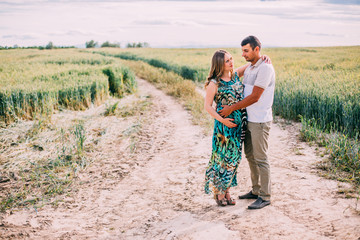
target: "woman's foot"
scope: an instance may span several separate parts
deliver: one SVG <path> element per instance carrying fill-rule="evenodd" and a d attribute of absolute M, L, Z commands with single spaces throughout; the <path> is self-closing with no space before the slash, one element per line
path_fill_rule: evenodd
<path fill-rule="evenodd" d="M 237 202 L 233 199 L 231 197 L 229 192 L 226 192 L 225 196 L 227 203 L 227 205 L 235 205 L 236 203 Z"/>
<path fill-rule="evenodd" d="M 215 195 L 215 199 L 216 203 L 220 206 L 226 206 L 227 204 L 227 198 L 226 200 L 225 195 Z"/>

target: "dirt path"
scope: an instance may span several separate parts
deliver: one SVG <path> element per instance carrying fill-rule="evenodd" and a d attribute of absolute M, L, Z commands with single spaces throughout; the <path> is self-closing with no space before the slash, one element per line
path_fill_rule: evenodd
<path fill-rule="evenodd" d="M 143 122 L 135 145 L 123 138 L 125 124 L 116 117 L 99 117 L 98 111 L 92 110 L 87 111 L 87 129 L 108 129 L 99 144 L 92 154 L 95 161 L 79 178 L 78 192 L 66 197 L 58 207 L 46 206 L 37 212 L 32 209 L 17 211 L 2 217 L 0 232 L 3 238 L 54 239 L 287 239 L 360 239 L 360 216 L 355 213 L 356 199 L 346 199 L 337 193 L 340 183 L 319 177 L 313 164 L 321 159 L 307 145 L 296 140 L 296 133 L 291 128 L 283 129 L 280 124 L 273 124 L 270 134 L 270 154 L 273 198 L 270 206 L 260 210 L 248 210 L 247 206 L 252 202 L 245 200 L 237 200 L 237 205 L 223 208 L 216 206 L 212 197 L 203 193 L 204 172 L 211 153 L 211 136 L 204 135 L 201 127 L 192 125 L 190 116 L 180 105 L 145 81 L 138 78 L 139 88 L 139 96 L 150 96 L 153 103 L 151 111 L 152 117 Z M 249 171 L 245 157 L 240 165 L 238 177 L 239 185 L 232 190 L 233 196 L 247 192 L 250 188 Z M 127 129 L 136 128 L 137 124 L 128 122 Z"/>

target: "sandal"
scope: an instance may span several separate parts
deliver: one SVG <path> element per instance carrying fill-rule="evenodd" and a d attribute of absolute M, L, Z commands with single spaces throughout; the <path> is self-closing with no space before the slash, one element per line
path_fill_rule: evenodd
<path fill-rule="evenodd" d="M 225 199 L 225 195 L 222 199 L 218 199 L 219 194 L 218 196 L 216 193 L 215 198 L 215 200 L 218 205 L 221 206 L 226 206 L 227 204 L 228 203 L 226 197 Z"/>
<path fill-rule="evenodd" d="M 236 201 L 235 200 L 231 198 L 230 193 L 231 192 L 226 192 L 224 199 L 225 198 L 228 206 L 229 205 L 235 205 L 236 203 Z"/>

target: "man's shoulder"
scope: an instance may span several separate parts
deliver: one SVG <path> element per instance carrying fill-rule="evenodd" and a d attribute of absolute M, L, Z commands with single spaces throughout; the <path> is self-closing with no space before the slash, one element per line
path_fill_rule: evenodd
<path fill-rule="evenodd" d="M 266 63 L 264 61 L 259 65 L 259 69 L 261 69 L 274 70 L 274 68 L 272 64 Z"/>
<path fill-rule="evenodd" d="M 274 75 L 275 73 L 275 72 L 274 68 L 272 64 L 264 63 L 263 63 L 259 66 L 258 73 L 260 73 L 268 75 Z"/>

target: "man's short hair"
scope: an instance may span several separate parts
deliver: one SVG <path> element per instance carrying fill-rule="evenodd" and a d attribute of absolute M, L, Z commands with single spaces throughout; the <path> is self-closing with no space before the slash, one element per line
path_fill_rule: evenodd
<path fill-rule="evenodd" d="M 247 37 L 241 42 L 241 46 L 246 46 L 244 45 L 250 44 L 250 45 L 253 51 L 258 45 L 260 51 L 261 47 L 261 43 L 257 37 L 253 36 L 249 36 Z"/>

